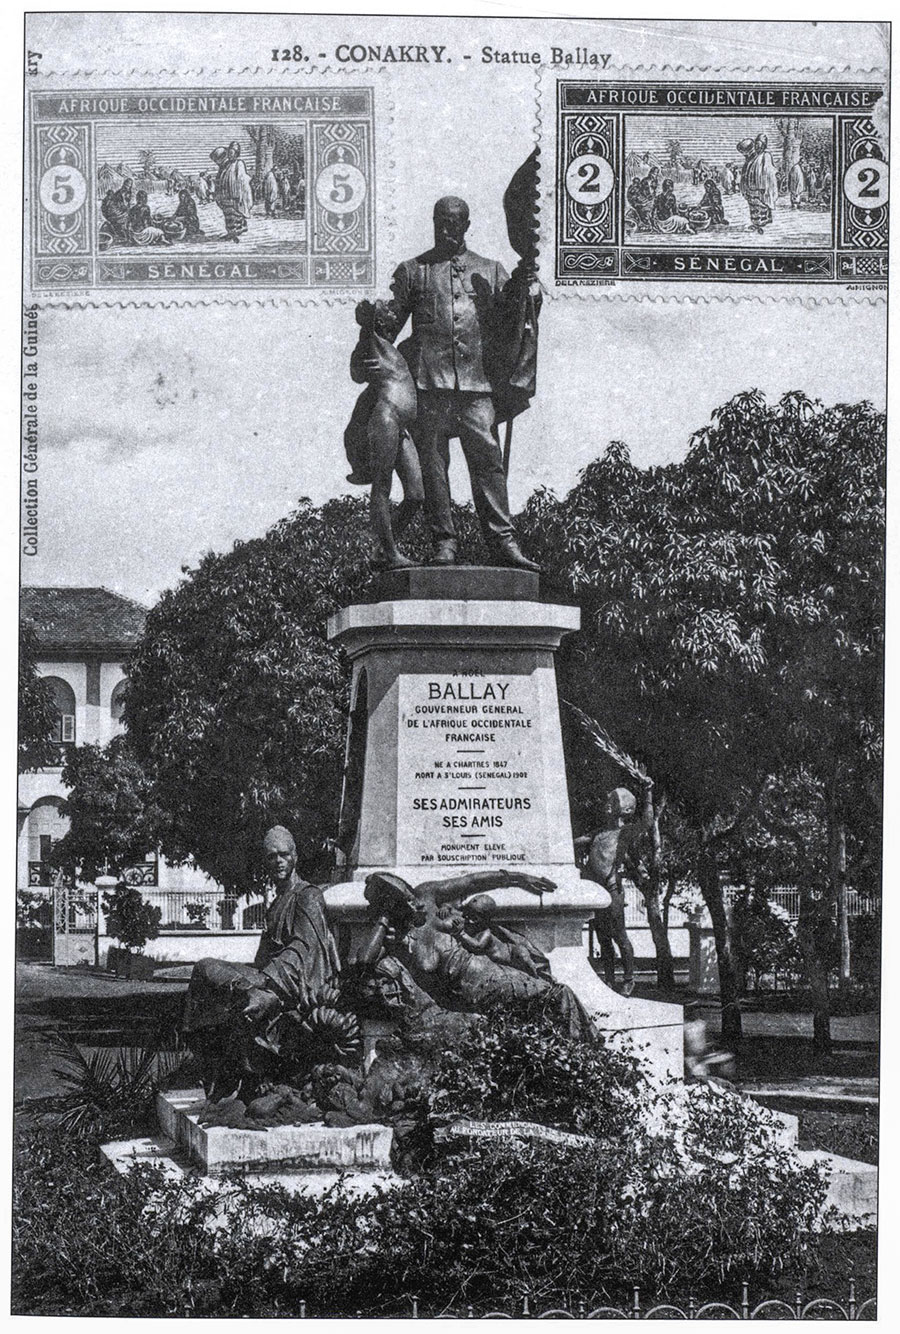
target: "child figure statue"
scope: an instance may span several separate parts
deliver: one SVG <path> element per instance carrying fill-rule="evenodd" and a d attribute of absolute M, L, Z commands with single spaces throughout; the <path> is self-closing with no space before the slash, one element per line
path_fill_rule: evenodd
<path fill-rule="evenodd" d="M 552 976 L 547 958 L 525 935 L 502 925 L 497 921 L 498 909 L 496 901 L 489 894 L 479 894 L 461 904 L 462 929 L 455 932 L 460 943 L 471 953 L 484 954 L 494 962 L 552 982 Z"/>
<path fill-rule="evenodd" d="M 398 549 L 396 540 L 420 510 L 425 499 L 418 456 L 410 432 L 418 410 L 416 388 L 401 349 L 393 347 L 390 330 L 395 322 L 385 302 L 360 301 L 355 310 L 361 336 L 351 356 L 350 371 L 354 382 L 368 384 L 358 399 L 344 434 L 344 444 L 352 470 L 347 479 L 355 484 L 370 485 L 370 519 L 378 547 L 375 562 L 379 568 L 406 568 L 415 564 Z M 396 526 L 392 525 L 390 498 L 392 479 L 395 470 L 403 487 L 403 499 L 396 515 Z"/>

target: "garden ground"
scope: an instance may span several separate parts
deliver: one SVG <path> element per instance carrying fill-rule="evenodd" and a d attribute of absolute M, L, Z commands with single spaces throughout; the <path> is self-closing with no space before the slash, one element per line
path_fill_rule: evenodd
<path fill-rule="evenodd" d="M 63 1086 L 54 1072 L 54 1040 L 65 1036 L 85 1048 L 140 1045 L 174 1030 L 182 1008 L 185 980 L 127 982 L 84 969 L 57 970 L 48 965 L 18 964 L 17 969 L 16 1056 L 15 1102 L 20 1130 L 39 1123 Z M 744 1012 L 745 1038 L 738 1055 L 738 1082 L 781 1070 L 831 1081 L 840 1076 L 842 1084 L 872 1087 L 878 1071 L 876 1014 L 847 1015 L 833 1020 L 834 1049 L 826 1055 L 816 1054 L 806 1034 L 808 1016 L 748 1007 Z M 800 1111 L 800 1147 L 815 1147 L 870 1162 L 878 1162 L 878 1110 L 866 1106 L 852 1110 L 843 1104 Z M 871 1233 L 824 1239 L 820 1270 L 809 1278 L 809 1291 L 845 1301 L 847 1280 L 853 1274 L 861 1298 L 875 1294 L 875 1242 Z M 706 1006 L 711 1035 L 715 1036 L 715 1005 Z M 786 1281 L 777 1285 L 782 1296 L 793 1298 Z M 668 999 L 683 1001 L 687 998 L 679 988 Z M 640 987 L 651 998 L 660 994 L 653 989 Z"/>

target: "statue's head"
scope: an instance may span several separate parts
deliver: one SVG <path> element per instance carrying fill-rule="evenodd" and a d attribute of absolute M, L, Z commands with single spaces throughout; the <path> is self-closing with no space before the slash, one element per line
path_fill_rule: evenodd
<path fill-rule="evenodd" d="M 433 217 L 435 248 L 448 258 L 460 252 L 465 246 L 465 237 L 470 224 L 469 209 L 468 204 L 460 198 L 453 196 L 445 196 L 438 200 L 434 207 Z"/>
<path fill-rule="evenodd" d="M 235 160 L 241 156 L 241 147 L 239 141 L 232 141 L 228 147 L 228 153 L 231 160 Z"/>
<path fill-rule="evenodd" d="M 768 141 L 766 134 L 758 134 L 755 141 L 755 146 L 758 151 L 766 149 Z"/>
<path fill-rule="evenodd" d="M 634 817 L 637 807 L 637 802 L 635 796 L 628 788 L 618 787 L 609 793 L 606 800 L 606 811 L 612 817 L 627 821 Z"/>
<path fill-rule="evenodd" d="M 294 839 L 289 830 L 282 826 L 274 826 L 266 832 L 263 842 L 263 851 L 265 866 L 271 878 L 277 886 L 283 885 L 291 879 L 296 865 L 297 853 Z"/>
<path fill-rule="evenodd" d="M 414 926 L 423 924 L 424 912 L 410 885 L 399 876 L 386 872 L 375 872 L 366 877 L 364 897 L 376 913 L 387 918 L 397 937 L 401 938 Z"/>
<path fill-rule="evenodd" d="M 480 929 L 487 927 L 497 912 L 497 903 L 489 894 L 479 894 L 468 900 L 461 905 L 462 915 L 467 925 L 470 923 Z"/>

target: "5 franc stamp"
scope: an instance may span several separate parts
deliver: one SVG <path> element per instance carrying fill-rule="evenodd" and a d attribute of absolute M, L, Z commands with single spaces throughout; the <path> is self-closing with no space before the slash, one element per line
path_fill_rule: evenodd
<path fill-rule="evenodd" d="M 374 159 L 374 99 L 371 87 L 314 88 L 271 91 L 241 89 L 38 92 L 30 94 L 30 280 L 34 293 L 72 289 L 194 289 L 225 288 L 339 289 L 372 286 L 375 266 Z"/>

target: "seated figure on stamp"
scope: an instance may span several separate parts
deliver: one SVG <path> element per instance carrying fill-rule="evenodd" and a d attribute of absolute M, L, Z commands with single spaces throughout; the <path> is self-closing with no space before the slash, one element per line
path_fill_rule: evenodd
<path fill-rule="evenodd" d="M 622 993 L 629 997 L 633 992 L 634 950 L 628 935 L 625 922 L 625 899 L 622 884 L 623 872 L 639 885 L 646 879 L 647 873 L 641 861 L 641 841 L 649 824 L 652 783 L 648 778 L 643 786 L 642 810 L 638 816 L 636 797 L 625 787 L 613 789 L 605 799 L 600 828 L 595 833 L 581 836 L 575 840 L 576 849 L 586 853 L 586 863 L 582 872 L 583 877 L 594 880 L 609 892 L 611 903 L 594 914 L 594 928 L 600 941 L 604 980 L 612 987 L 615 980 L 615 944 L 621 957 L 623 973 Z"/>
<path fill-rule="evenodd" d="M 404 568 L 415 564 L 398 549 L 395 538 L 401 535 L 422 507 L 424 495 L 420 465 L 411 434 L 417 409 L 416 389 L 402 348 L 395 348 L 389 333 L 395 321 L 383 302 L 362 301 L 356 306 L 356 318 L 360 328 L 360 337 L 351 357 L 350 372 L 355 383 L 369 383 L 356 402 L 343 438 L 352 471 L 347 480 L 355 484 L 370 484 L 370 522 L 377 545 L 374 562 L 378 568 Z M 394 471 L 399 478 L 403 489 L 403 499 L 392 524 L 390 496 Z"/>
<path fill-rule="evenodd" d="M 459 437 L 467 464 L 475 507 L 491 558 L 495 564 L 536 571 L 539 567 L 520 551 L 512 526 L 503 457 L 497 433 L 495 395 L 502 390 L 504 341 L 512 337 L 522 284 L 509 278 L 501 264 L 466 249 L 470 210 L 464 200 L 450 196 L 437 201 L 433 214 L 434 247 L 399 265 L 393 277 L 392 334 L 395 339 L 411 316 L 412 324 L 410 367 L 418 398 L 417 418 L 413 433 L 422 468 L 427 520 L 434 548 L 432 564 L 449 565 L 456 561 L 457 537 L 452 514 L 448 472 L 450 438 Z M 541 288 L 533 279 L 527 292 L 536 309 Z"/>
<path fill-rule="evenodd" d="M 321 889 L 300 879 L 296 873 L 297 851 L 289 830 L 277 825 L 265 834 L 263 849 L 266 868 L 275 888 L 253 965 L 204 958 L 194 965 L 189 985 L 183 1031 L 203 1064 L 203 1083 L 211 1102 L 241 1092 L 243 1096 L 258 1085 L 278 1055 L 284 1037 L 279 1021 L 286 1014 L 308 1011 L 337 981 L 340 968 L 337 949 L 328 923 Z"/>
<path fill-rule="evenodd" d="M 408 973 L 413 985 L 444 1010 L 476 1013 L 503 1001 L 545 998 L 561 1016 L 571 1036 L 591 1036 L 596 1032 L 586 1011 L 570 987 L 553 982 L 548 960 L 519 933 L 498 934 L 496 950 L 482 935 L 474 937 L 468 933 L 475 921 L 470 910 L 468 923 L 455 905 L 475 892 L 513 886 L 537 895 L 553 891 L 553 883 L 538 876 L 503 870 L 480 871 L 440 881 L 428 881 L 413 887 L 393 873 L 374 873 L 366 879 L 365 897 L 371 908 L 372 927 L 356 956 L 356 969 L 377 973 L 387 959 L 391 961 L 388 975 L 393 986 L 397 985 L 396 970 L 398 964 Z M 474 916 L 483 921 L 484 903 Z"/>

